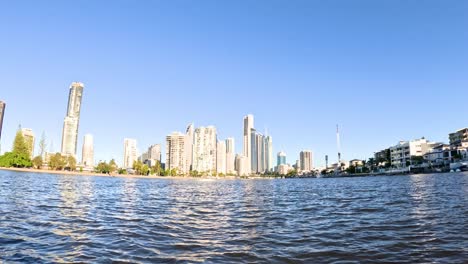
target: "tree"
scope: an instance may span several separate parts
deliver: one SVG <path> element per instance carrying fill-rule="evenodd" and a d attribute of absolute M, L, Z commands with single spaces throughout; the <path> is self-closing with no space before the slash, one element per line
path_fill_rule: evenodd
<path fill-rule="evenodd" d="M 160 161 L 156 160 L 156 164 L 155 165 L 151 167 L 152 174 L 161 175 L 161 171 L 162 169 Z"/>
<path fill-rule="evenodd" d="M 17 168 L 32 167 L 32 162 L 31 162 L 29 154 L 23 154 L 12 152 L 8 152 L 1 156 L 0 157 L 0 167 L 15 167 Z"/>
<path fill-rule="evenodd" d="M 20 129 L 18 129 L 13 144 L 13 153 L 20 154 L 25 154 L 26 156 L 30 156 L 30 151 L 28 146 Z"/>
<path fill-rule="evenodd" d="M 41 168 L 43 165 L 43 161 L 42 156 L 36 156 L 32 161 L 32 163 L 36 169 L 41 169 Z"/>
<path fill-rule="evenodd" d="M 101 161 L 102 162 L 99 162 L 95 169 L 96 172 L 101 173 L 107 174 L 111 172 L 111 165 Z"/>
<path fill-rule="evenodd" d="M 111 159 L 111 161 L 109 163 L 109 171 L 112 172 L 116 172 L 118 169 L 117 162 L 116 164 L 115 159 Z"/>
<path fill-rule="evenodd" d="M 141 161 L 137 160 L 138 161 L 134 161 L 133 166 L 134 167 L 132 167 L 135 172 L 137 175 L 141 175 L 143 166 L 143 163 Z"/>
<path fill-rule="evenodd" d="M 63 170 L 67 164 L 67 160 L 59 153 L 56 153 L 50 157 L 49 164 L 49 168 L 51 168 L 53 170 Z"/>
<path fill-rule="evenodd" d="M 71 171 L 75 171 L 76 169 L 76 164 L 77 164 L 76 160 L 73 156 L 69 156 L 66 158 L 67 166 L 66 164 L 67 169 Z"/>

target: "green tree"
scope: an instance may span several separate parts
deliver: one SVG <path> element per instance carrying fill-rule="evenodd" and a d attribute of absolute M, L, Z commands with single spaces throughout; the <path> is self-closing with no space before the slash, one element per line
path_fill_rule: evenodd
<path fill-rule="evenodd" d="M 118 169 L 117 162 L 116 164 L 115 159 L 111 159 L 109 163 L 109 171 L 112 172 L 116 172 Z"/>
<path fill-rule="evenodd" d="M 102 162 L 99 162 L 95 169 L 96 172 L 101 173 L 107 174 L 111 172 L 111 168 L 110 164 L 100 161 Z"/>
<path fill-rule="evenodd" d="M 161 171 L 162 169 L 160 161 L 157 160 L 155 165 L 151 167 L 152 174 L 161 175 Z"/>
<path fill-rule="evenodd" d="M 43 161 L 42 156 L 36 156 L 32 161 L 33 166 L 37 169 L 41 169 L 43 165 Z"/>
<path fill-rule="evenodd" d="M 30 156 L 30 151 L 25 139 L 20 129 L 18 129 L 13 144 L 13 153 L 20 154 L 24 154 L 28 156 Z"/>
<path fill-rule="evenodd" d="M 32 163 L 29 154 L 23 154 L 12 152 L 8 152 L 1 156 L 0 157 L 0 167 L 15 167 L 17 168 L 32 167 Z"/>
<path fill-rule="evenodd" d="M 76 160 L 73 156 L 70 156 L 66 157 L 66 164 L 67 162 L 66 168 L 71 171 L 75 171 L 76 169 L 76 164 L 77 164 Z"/>
<path fill-rule="evenodd" d="M 138 161 L 134 161 L 133 165 L 133 169 L 137 175 L 141 175 L 142 173 L 143 163 L 141 161 L 137 160 Z"/>
<path fill-rule="evenodd" d="M 66 158 L 61 155 L 60 153 L 56 153 L 50 157 L 49 164 L 49 168 L 51 168 L 53 170 L 62 170 L 66 167 L 67 163 L 67 162 Z"/>

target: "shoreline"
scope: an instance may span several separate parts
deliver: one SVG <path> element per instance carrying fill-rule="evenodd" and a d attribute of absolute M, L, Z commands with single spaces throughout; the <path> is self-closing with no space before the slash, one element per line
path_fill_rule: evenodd
<path fill-rule="evenodd" d="M 187 179 L 190 177 L 170 176 L 146 176 L 140 175 L 118 174 L 108 174 L 89 172 L 67 171 L 60 171 L 40 169 L 20 168 L 12 168 L 0 167 L 0 170 L 6 171 L 21 172 L 26 172 L 44 174 L 62 175 L 69 176 L 89 176 L 93 177 L 95 176 L 99 177 L 122 178 L 132 178 L 153 179 Z"/>

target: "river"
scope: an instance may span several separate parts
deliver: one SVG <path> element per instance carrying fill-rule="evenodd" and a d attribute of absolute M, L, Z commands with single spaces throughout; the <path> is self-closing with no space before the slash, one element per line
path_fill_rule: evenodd
<path fill-rule="evenodd" d="M 55 175 L 5 171 L 0 171 L 0 263 L 58 263 L 280 263 L 468 263 L 468 174 L 460 173 L 429 175 L 388 176 L 353 178 L 305 179 L 229 180 L 177 179 L 144 179 Z"/>

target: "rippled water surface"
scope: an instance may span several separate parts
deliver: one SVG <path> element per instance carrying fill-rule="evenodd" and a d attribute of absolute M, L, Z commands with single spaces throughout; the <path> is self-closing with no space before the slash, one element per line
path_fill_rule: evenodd
<path fill-rule="evenodd" d="M 468 174 L 450 174 L 331 179 L 251 180 L 169 180 L 66 176 L 0 171 L 0 263 L 54 263 L 58 262 L 101 263 L 117 262 L 138 263 L 178 263 L 191 262 L 228 263 L 436 263 L 468 263 Z"/>

